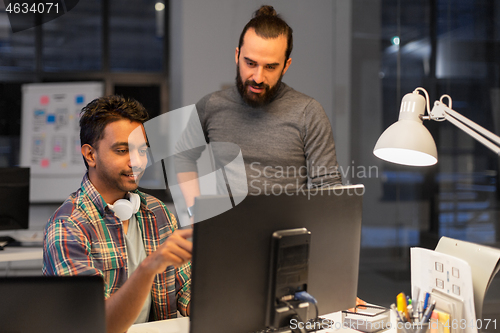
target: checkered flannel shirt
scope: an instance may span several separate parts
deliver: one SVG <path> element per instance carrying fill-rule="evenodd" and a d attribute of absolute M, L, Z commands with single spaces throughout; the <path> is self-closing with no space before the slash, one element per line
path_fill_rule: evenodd
<path fill-rule="evenodd" d="M 82 181 L 81 188 L 70 196 L 58 209 L 49 220 L 44 232 L 43 275 L 99 275 L 103 277 L 105 284 L 104 294 L 106 299 L 115 293 L 127 280 L 127 255 L 122 224 L 110 209 L 90 181 L 86 173 Z M 155 276 L 151 291 L 154 320 L 175 318 L 178 310 L 184 316 L 190 301 L 191 283 L 191 263 L 189 262 L 178 269 L 170 266 L 162 273 Z M 178 226 L 177 221 L 162 202 L 151 196 L 136 190 L 141 200 L 141 207 L 136 215 L 141 231 L 146 252 L 148 256 L 161 245 Z"/>

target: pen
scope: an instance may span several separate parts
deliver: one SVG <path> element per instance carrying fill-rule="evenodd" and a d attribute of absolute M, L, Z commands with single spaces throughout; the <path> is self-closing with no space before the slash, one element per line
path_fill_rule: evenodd
<path fill-rule="evenodd" d="M 422 325 L 429 322 L 429 321 L 436 304 L 436 303 L 435 299 L 430 306 L 428 306 L 423 317 L 421 321 L 420 320 L 421 328 L 415 333 L 421 333 L 425 331 L 429 327 L 425 327 Z"/>
<path fill-rule="evenodd" d="M 425 298 L 423 308 L 424 312 L 427 309 L 429 297 L 430 297 L 430 295 L 427 291 Z"/>
<path fill-rule="evenodd" d="M 420 301 L 418 304 L 418 309 L 417 320 L 420 322 L 422 318 L 423 314 L 422 304 Z"/>
<path fill-rule="evenodd" d="M 431 316 L 436 304 L 436 300 L 432 301 L 431 305 L 427 308 L 421 321 L 421 323 L 425 323 L 429 322 Z"/>
<path fill-rule="evenodd" d="M 396 306 L 393 302 L 390 307 L 393 312 L 394 312 L 396 316 L 396 321 L 397 319 L 398 323 L 401 323 L 403 331 L 406 333 L 409 333 L 407 329 L 405 327 L 405 321 L 404 321 L 396 307 Z"/>
<path fill-rule="evenodd" d="M 417 286 L 415 286 L 413 295 L 414 297 L 414 301 L 412 302 L 413 306 L 414 313 L 413 314 L 414 317 L 418 318 L 419 314 L 418 312 L 419 310 L 419 304 L 420 288 Z"/>
<path fill-rule="evenodd" d="M 397 310 L 402 312 L 404 316 L 409 321 L 410 319 L 407 307 L 407 304 L 405 295 L 403 292 L 397 295 Z"/>
<path fill-rule="evenodd" d="M 409 315 L 410 319 L 413 319 L 413 304 L 411 304 L 411 299 L 410 302 L 407 307 L 407 308 Z"/>

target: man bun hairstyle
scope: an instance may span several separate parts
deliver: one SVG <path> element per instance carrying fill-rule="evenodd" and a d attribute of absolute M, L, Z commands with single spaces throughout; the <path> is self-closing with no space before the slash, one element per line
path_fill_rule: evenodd
<path fill-rule="evenodd" d="M 254 12 L 253 17 L 245 26 L 240 36 L 238 48 L 240 51 L 243 44 L 244 37 L 248 29 L 253 28 L 257 35 L 265 39 L 277 38 L 283 34 L 287 39 L 287 48 L 285 52 L 285 63 L 289 59 L 293 46 L 293 37 L 292 35 L 293 31 L 272 6 L 264 5 Z"/>
<path fill-rule="evenodd" d="M 88 144 L 96 149 L 98 141 L 103 138 L 105 129 L 108 124 L 123 119 L 143 123 L 148 120 L 149 116 L 143 105 L 134 99 L 116 95 L 101 97 L 93 100 L 83 108 L 80 113 L 80 140 L 81 146 Z M 88 165 L 84 157 L 84 162 L 88 170 Z"/>
<path fill-rule="evenodd" d="M 260 15 L 278 16 L 276 11 L 272 6 L 268 5 L 262 5 L 258 10 L 254 12 L 253 17 L 262 16 Z"/>

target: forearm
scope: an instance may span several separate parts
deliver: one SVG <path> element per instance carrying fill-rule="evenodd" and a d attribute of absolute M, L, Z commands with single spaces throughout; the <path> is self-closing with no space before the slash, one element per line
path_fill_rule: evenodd
<path fill-rule="evenodd" d="M 196 197 L 200 195 L 200 190 L 198 178 L 198 172 L 182 172 L 177 174 L 177 179 L 187 207 L 190 207 L 194 205 L 194 201 Z"/>
<path fill-rule="evenodd" d="M 105 305 L 107 333 L 122 333 L 127 331 L 137 318 L 147 297 L 150 292 L 154 280 L 155 272 L 148 267 L 146 259 L 130 277 L 127 281 L 119 290 L 106 300 Z"/>
<path fill-rule="evenodd" d="M 191 259 L 192 247 L 192 243 L 186 239 L 192 236 L 192 229 L 187 230 L 175 230 L 156 250 L 144 260 L 120 289 L 105 301 L 107 333 L 122 333 L 127 331 L 137 318 L 147 297 L 151 290 L 155 275 L 164 272 L 168 266 L 173 266 L 177 268 L 185 264 Z"/>

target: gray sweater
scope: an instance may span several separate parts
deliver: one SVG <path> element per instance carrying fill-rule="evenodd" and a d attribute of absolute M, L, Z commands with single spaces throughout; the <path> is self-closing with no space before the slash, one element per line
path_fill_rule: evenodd
<path fill-rule="evenodd" d="M 238 145 L 241 150 L 245 166 L 249 194 L 278 194 L 280 190 L 305 189 L 312 187 L 323 187 L 341 183 L 331 126 L 322 106 L 314 99 L 293 89 L 282 82 L 281 87 L 271 103 L 262 108 L 253 108 L 244 103 L 235 86 L 224 90 L 212 93 L 202 98 L 196 105 L 203 132 L 207 143 L 228 142 Z M 184 171 L 197 171 L 196 160 L 204 148 L 192 149 L 176 156 L 176 169 Z M 181 142 L 177 149 L 183 151 Z"/>

